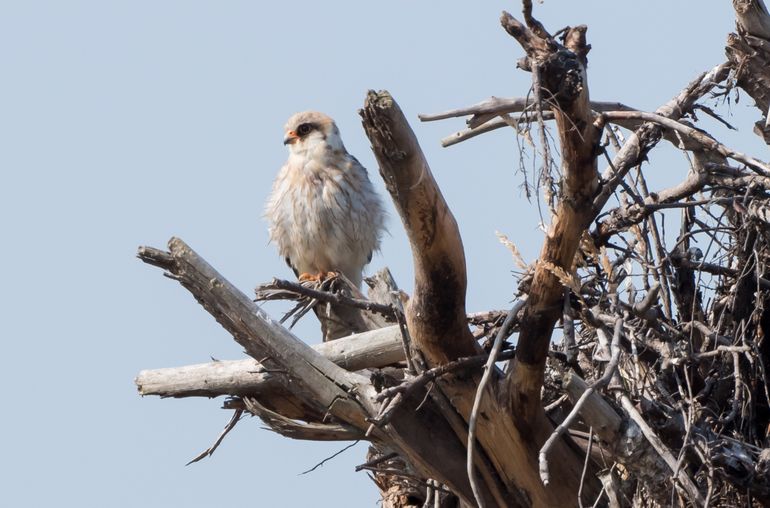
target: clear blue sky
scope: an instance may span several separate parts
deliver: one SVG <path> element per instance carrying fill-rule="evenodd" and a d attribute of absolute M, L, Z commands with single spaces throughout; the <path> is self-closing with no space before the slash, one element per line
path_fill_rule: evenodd
<path fill-rule="evenodd" d="M 510 255 L 493 236 L 496 229 L 508 234 L 531 261 L 541 245 L 536 208 L 521 197 L 515 137 L 501 130 L 448 149 L 441 149 L 438 139 L 463 126 L 461 121 L 419 124 L 415 115 L 469 104 L 490 96 L 523 96 L 528 90 L 530 76 L 514 68 L 522 50 L 497 24 L 500 10 L 521 11 L 518 2 L 376 2 L 50 1 L 0 1 L 0 219 L 2 226 L 3 289 L 0 293 L 3 401 L 0 506 L 154 507 L 267 506 L 377 506 L 374 484 L 352 467 L 364 460 L 365 445 L 358 445 L 310 475 L 297 475 L 345 445 L 294 442 L 265 431 L 257 419 L 244 419 L 212 458 L 185 468 L 184 463 L 210 444 L 230 417 L 217 400 L 162 400 L 138 397 L 132 380 L 139 370 L 242 357 L 241 349 L 180 286 L 134 258 L 137 245 L 164 246 L 170 235 L 180 236 L 246 293 L 258 283 L 290 273 L 268 242 L 262 209 L 275 173 L 286 158 L 281 129 L 289 114 L 312 107 L 336 118 L 348 149 L 369 168 L 378 189 L 385 192 L 357 115 L 367 89 L 389 89 L 410 119 L 464 235 L 470 281 L 467 306 L 471 311 L 506 307 L 515 288 Z M 679 91 L 694 75 L 723 61 L 724 39 L 733 26 L 730 1 L 549 1 L 536 5 L 536 14 L 552 32 L 568 24 L 589 24 L 591 94 L 596 100 L 618 100 L 639 108 L 653 109 Z M 389 265 L 404 288 L 411 288 L 412 268 L 403 231 L 391 206 L 388 237 L 371 268 Z M 767 159 L 766 149 L 749 130 L 758 115 L 744 95 L 732 120 L 743 129 L 725 138 L 730 145 Z M 666 151 L 652 156 L 651 177 L 682 178 L 688 169 L 684 157 Z M 297 328 L 302 338 L 316 343 L 317 330 L 310 321 Z"/>

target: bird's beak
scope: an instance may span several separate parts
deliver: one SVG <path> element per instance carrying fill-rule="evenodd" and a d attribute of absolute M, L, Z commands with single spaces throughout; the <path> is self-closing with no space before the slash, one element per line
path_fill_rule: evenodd
<path fill-rule="evenodd" d="M 283 143 L 285 145 L 291 144 L 294 144 L 299 138 L 295 131 L 291 130 L 286 133 Z"/>

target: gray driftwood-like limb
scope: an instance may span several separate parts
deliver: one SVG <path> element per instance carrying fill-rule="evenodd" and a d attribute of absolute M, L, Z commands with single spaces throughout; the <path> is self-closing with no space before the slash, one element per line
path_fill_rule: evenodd
<path fill-rule="evenodd" d="M 227 360 L 177 367 L 141 370 L 134 381 L 140 395 L 181 398 L 188 397 L 214 397 L 232 395 L 236 396 L 261 393 L 268 388 L 276 375 L 283 375 L 279 372 L 268 372 L 260 363 L 253 359 Z"/>
<path fill-rule="evenodd" d="M 236 288 L 179 238 L 172 238 L 168 243 L 169 252 L 141 246 L 138 255 L 142 260 L 165 269 L 170 275 L 192 293 L 198 302 L 202 304 L 248 353 L 269 369 L 280 369 L 295 382 L 296 395 L 310 405 L 316 405 L 342 421 L 359 428 L 365 428 L 366 420 L 374 410 L 373 402 L 364 393 L 368 384 L 368 379 L 343 369 L 321 355 L 273 320 L 243 293 Z"/>
<path fill-rule="evenodd" d="M 265 395 L 277 385 L 288 386 L 289 381 L 283 370 L 269 370 L 253 359 L 230 361 L 217 361 L 203 364 L 141 371 L 135 381 L 140 395 L 154 395 L 164 397 L 213 397 L 225 395 L 241 396 L 246 395 Z M 400 331 L 397 325 L 352 335 L 333 341 L 311 346 L 320 354 L 346 370 L 353 371 L 390 365 L 404 360 Z"/>
<path fill-rule="evenodd" d="M 594 391 L 584 398 L 585 400 L 578 412 L 583 421 L 593 430 L 603 442 L 611 445 L 618 441 L 622 419 L 613 408 L 600 394 Z M 583 397 L 590 387 L 582 378 L 570 370 L 563 381 L 563 386 L 570 400 L 574 404 Z"/>
<path fill-rule="evenodd" d="M 522 112 L 533 107 L 534 102 L 532 98 L 506 98 L 490 97 L 490 98 L 473 105 L 467 107 L 455 109 L 435 114 L 422 114 L 418 115 L 419 119 L 424 122 L 436 121 L 450 118 L 474 115 L 498 115 L 506 113 L 513 113 Z M 618 102 L 590 101 L 590 108 L 597 112 L 610 111 L 629 111 L 634 109 Z M 547 107 L 546 103 L 543 107 Z"/>

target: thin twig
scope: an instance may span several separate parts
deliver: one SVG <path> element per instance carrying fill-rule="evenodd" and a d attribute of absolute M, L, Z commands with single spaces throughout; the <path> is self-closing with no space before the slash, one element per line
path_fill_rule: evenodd
<path fill-rule="evenodd" d="M 581 475 L 580 485 L 578 491 L 578 504 L 580 508 L 583 508 L 582 497 L 582 493 L 587 471 L 593 444 L 593 435 L 594 437 L 593 427 L 589 427 L 588 445 L 586 451 L 583 467 Z"/>
<path fill-rule="evenodd" d="M 339 455 L 358 444 L 360 442 L 358 440 L 345 447 L 328 457 L 324 459 L 311 468 L 298 474 L 300 475 L 304 475 L 309 473 L 324 465 L 325 463 Z"/>
<path fill-rule="evenodd" d="M 244 409 L 236 409 L 228 423 L 212 445 L 187 463 L 186 466 L 199 461 L 208 456 L 212 455 L 222 442 L 226 436 L 236 425 L 243 415 Z"/>

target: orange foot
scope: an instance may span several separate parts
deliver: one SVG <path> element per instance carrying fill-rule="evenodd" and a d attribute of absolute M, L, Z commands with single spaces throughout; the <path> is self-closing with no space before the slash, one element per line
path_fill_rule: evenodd
<path fill-rule="evenodd" d="M 330 271 L 330 272 L 322 271 L 315 274 L 305 272 L 300 274 L 298 278 L 300 282 L 311 282 L 320 283 L 324 281 L 338 276 L 337 272 Z"/>

